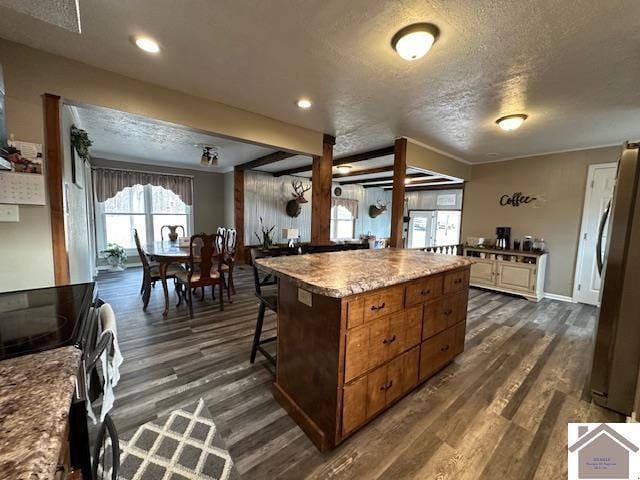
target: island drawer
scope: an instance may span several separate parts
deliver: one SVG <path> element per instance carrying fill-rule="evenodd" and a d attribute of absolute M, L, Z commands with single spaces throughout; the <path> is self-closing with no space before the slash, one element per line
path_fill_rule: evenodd
<path fill-rule="evenodd" d="M 415 347 L 397 358 L 350 383 L 345 385 L 343 391 L 342 426 L 342 438 L 361 426 L 378 413 L 415 387 L 418 380 L 419 354 L 419 348 Z"/>
<path fill-rule="evenodd" d="M 469 285 L 470 269 L 466 267 L 464 270 L 460 270 L 455 272 L 449 273 L 444 276 L 444 288 L 443 290 L 445 294 L 465 289 L 467 289 Z"/>
<path fill-rule="evenodd" d="M 364 321 L 376 319 L 402 310 L 404 302 L 404 286 L 398 286 L 381 290 L 364 295 Z"/>
<path fill-rule="evenodd" d="M 444 296 L 434 301 L 427 303 L 424 307 L 422 334 L 422 339 L 425 340 L 439 333 L 449 327 L 465 319 L 466 319 L 467 310 L 468 290 L 464 290 L 459 292 Z"/>
<path fill-rule="evenodd" d="M 347 332 L 345 352 L 345 383 L 382 364 L 420 343 L 423 317 L 422 306 L 419 306 L 370 322 Z"/>
<path fill-rule="evenodd" d="M 419 375 L 420 381 L 426 380 L 446 365 L 457 355 L 462 352 L 464 348 L 465 322 L 460 322 L 436 335 L 422 342 L 420 356 L 420 370 Z"/>
<path fill-rule="evenodd" d="M 408 307 L 432 300 L 442 295 L 443 291 L 443 283 L 444 275 L 437 275 L 435 276 L 427 277 L 418 281 L 411 283 L 407 286 L 405 305 Z"/>

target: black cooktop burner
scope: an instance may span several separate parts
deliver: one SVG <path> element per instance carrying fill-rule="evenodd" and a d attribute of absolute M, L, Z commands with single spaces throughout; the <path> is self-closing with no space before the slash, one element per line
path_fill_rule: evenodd
<path fill-rule="evenodd" d="M 0 360 L 68 345 L 81 346 L 84 333 L 85 319 L 94 294 L 94 282 L 64 286 L 4 293 L 0 294 Z"/>

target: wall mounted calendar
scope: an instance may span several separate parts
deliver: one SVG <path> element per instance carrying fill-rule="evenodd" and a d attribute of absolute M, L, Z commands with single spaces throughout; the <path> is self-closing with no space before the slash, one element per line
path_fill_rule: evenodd
<path fill-rule="evenodd" d="M 39 174 L 17 173 L 4 172 L 0 174 L 0 204 L 38 205 L 45 205 L 45 186 L 44 175 Z"/>
<path fill-rule="evenodd" d="M 43 162 L 42 145 L 36 143 L 17 141 L 12 138 L 9 142 L 7 159 L 11 165 L 11 172 L 0 172 L 0 204 L 29 205 L 45 205 L 45 182 L 43 172 Z"/>

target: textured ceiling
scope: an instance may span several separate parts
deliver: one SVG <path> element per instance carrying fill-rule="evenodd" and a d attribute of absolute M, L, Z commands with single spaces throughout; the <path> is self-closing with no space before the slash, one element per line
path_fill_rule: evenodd
<path fill-rule="evenodd" d="M 71 106 L 79 127 L 86 130 L 93 143 L 90 152 L 95 157 L 134 162 L 153 165 L 161 165 L 218 172 L 232 171 L 232 166 L 250 161 L 274 151 L 266 148 L 222 138 L 176 125 L 149 118 L 100 107 L 88 107 Z M 202 167 L 199 163 L 202 152 L 195 144 L 208 144 L 218 148 L 219 156 L 219 166 Z"/>
<path fill-rule="evenodd" d="M 78 0 L 0 0 L 0 5 L 9 8 L 26 15 L 31 16 L 37 19 L 68 30 L 75 33 L 81 33 L 81 27 Z"/>
<path fill-rule="evenodd" d="M 0 36 L 136 78 L 222 102 L 337 136 L 337 155 L 388 145 L 397 136 L 407 136 L 470 161 L 485 161 L 555 151 L 622 143 L 624 139 L 637 137 L 640 114 L 640 0 L 396 0 L 269 0 L 192 1 L 178 11 L 174 0 L 82 0 L 81 8 L 83 31 L 81 36 L 0 7 Z M 403 62 L 389 46 L 390 37 L 400 28 L 417 20 L 437 23 L 442 34 L 430 53 L 418 62 Z M 497 117 L 521 111 L 531 116 L 521 129 L 505 134 L 493 123 Z M 130 44 L 130 35 L 147 34 L 159 40 L 163 51 L 157 56 L 146 55 Z M 315 102 L 312 110 L 300 111 L 293 103 L 299 96 L 307 96 Z"/>

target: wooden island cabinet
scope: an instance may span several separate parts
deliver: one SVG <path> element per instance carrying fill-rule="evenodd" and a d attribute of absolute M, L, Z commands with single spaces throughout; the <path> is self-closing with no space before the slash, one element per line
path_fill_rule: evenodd
<path fill-rule="evenodd" d="M 388 249 L 375 251 L 368 250 L 261 259 L 258 266 L 279 277 L 277 361 L 274 395 L 321 451 L 331 449 L 449 363 L 464 349 L 470 263 L 468 259 L 407 250 Z"/>

